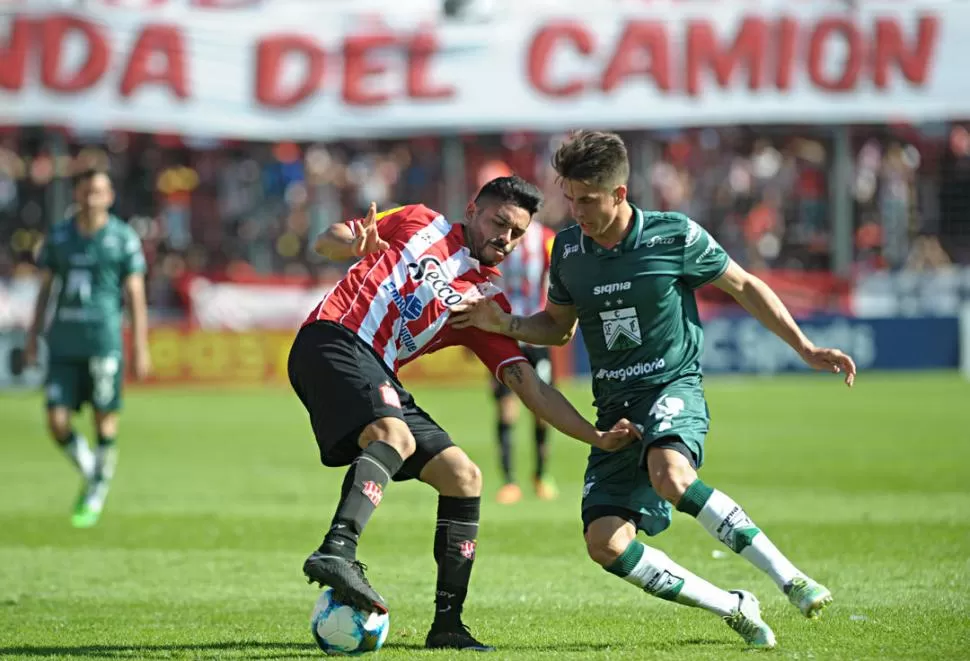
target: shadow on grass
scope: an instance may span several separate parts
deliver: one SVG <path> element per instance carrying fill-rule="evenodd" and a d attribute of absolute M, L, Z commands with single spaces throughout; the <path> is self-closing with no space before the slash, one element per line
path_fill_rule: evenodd
<path fill-rule="evenodd" d="M 167 659 L 185 656 L 196 659 L 237 657 L 249 659 L 321 658 L 320 650 L 312 643 L 263 642 L 251 641 L 227 641 L 201 644 L 89 645 L 66 646 L 28 645 L 0 648 L 0 658 L 10 657 L 49 657 L 56 656 L 115 659 Z M 608 651 L 631 651 L 629 647 L 622 644 L 602 642 L 567 642 L 563 643 L 547 643 L 505 644 L 499 646 L 499 652 L 581 652 L 594 653 Z M 723 645 L 724 641 L 694 638 L 680 641 L 670 641 L 662 647 L 668 649 Z M 437 651 L 425 650 L 422 643 L 393 641 L 385 644 L 384 650 L 414 653 L 425 652 L 430 655 Z"/>

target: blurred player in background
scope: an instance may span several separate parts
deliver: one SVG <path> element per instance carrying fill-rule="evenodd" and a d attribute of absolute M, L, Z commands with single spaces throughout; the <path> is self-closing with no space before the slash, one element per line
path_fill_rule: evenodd
<path fill-rule="evenodd" d="M 122 325 L 123 296 L 127 294 L 131 315 L 135 377 L 144 378 L 150 370 L 144 276 L 146 265 L 139 237 L 128 225 L 108 212 L 115 199 L 112 184 L 106 172 L 90 170 L 78 175 L 75 186 L 76 214 L 50 229 L 38 257 L 42 280 L 25 352 L 26 364 L 36 364 L 38 355 L 38 339 L 43 330 L 54 278 L 59 284 L 52 320 L 46 334 L 50 362 L 46 380 L 47 418 L 50 433 L 80 472 L 84 481 L 71 521 L 76 528 L 94 526 L 102 511 L 117 460 L 118 413 L 120 409 L 124 368 Z M 73 429 L 71 417 L 86 402 L 93 408 L 97 443 L 93 452 L 84 436 Z"/>
<path fill-rule="evenodd" d="M 856 373 L 852 359 L 838 350 L 816 347 L 802 332 L 771 288 L 733 262 L 706 230 L 682 214 L 642 211 L 626 199 L 630 170 L 626 147 L 616 134 L 581 131 L 559 147 L 552 161 L 576 224 L 558 233 L 553 250 L 546 310 L 527 317 L 513 316 L 484 300 L 457 306 L 451 322 L 456 328 L 476 327 L 535 344 L 563 344 L 580 327 L 590 358 L 598 426 L 609 426 L 614 418 L 629 418 L 643 427 L 643 441 L 611 455 L 591 450 L 584 481 L 582 517 L 589 556 L 605 569 L 657 597 L 715 612 L 752 646 L 774 647 L 775 635 L 761 617 L 758 601 L 749 591 L 724 591 L 672 561 L 667 555 L 636 540 L 639 529 L 653 536 L 670 526 L 672 506 L 696 519 L 713 537 L 766 573 L 805 616 L 813 617 L 833 599 L 829 590 L 795 567 L 731 497 L 699 479 L 709 421 L 699 362 L 704 337 L 693 290 L 710 283 L 732 295 L 748 312 L 797 351 L 809 367 L 843 374 L 851 387 Z"/>
<path fill-rule="evenodd" d="M 528 316 L 542 310 L 545 304 L 550 252 L 556 233 L 537 221 L 530 224 L 517 249 L 509 254 L 501 265 L 503 289 L 511 305 L 512 313 L 519 316 Z M 522 490 L 515 481 L 513 465 L 512 435 L 519 411 L 517 399 L 506 385 L 492 377 L 493 393 L 497 401 L 497 432 L 504 483 L 495 496 L 499 504 L 514 504 L 522 498 Z M 543 500 L 552 500 L 559 494 L 554 483 L 545 473 L 548 457 L 548 424 L 539 417 L 533 415 L 533 426 L 536 456 L 533 484 L 537 497 Z M 549 347 L 520 343 L 521 350 L 541 380 L 548 384 L 553 385 L 553 373 Z"/>
<path fill-rule="evenodd" d="M 428 648 L 493 649 L 475 639 L 460 618 L 476 553 L 482 483 L 481 471 L 417 403 L 396 377 L 399 367 L 429 352 L 453 345 L 466 346 L 531 408 L 564 433 L 608 451 L 626 445 L 638 432 L 622 419 L 608 432 L 599 432 L 574 409 L 562 395 L 538 379 L 514 340 L 475 329 L 455 330 L 446 325 L 450 307 L 462 301 L 490 297 L 506 310 L 511 308 L 496 283 L 500 275 L 494 267 L 517 247 L 543 199 L 537 188 L 516 176 L 489 181 L 467 207 L 464 223 L 453 223 L 424 205 L 409 205 L 378 214 L 373 203 L 365 220 L 335 224 L 317 240 L 316 251 L 333 261 L 361 258 L 309 316 L 293 343 L 288 362 L 290 382 L 307 410 L 324 466 L 349 466 L 331 526 L 321 546 L 303 564 L 308 580 L 332 587 L 340 600 L 366 611 L 388 612 L 384 598 L 372 588 L 356 555 L 359 538 L 390 480 L 420 479 L 440 492 L 433 550 L 438 569 L 434 620 L 425 642 Z"/>

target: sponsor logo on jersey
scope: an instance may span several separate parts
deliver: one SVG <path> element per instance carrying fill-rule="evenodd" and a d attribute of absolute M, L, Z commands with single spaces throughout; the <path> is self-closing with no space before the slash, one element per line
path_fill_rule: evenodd
<path fill-rule="evenodd" d="M 412 280 L 418 283 L 427 283 L 436 298 L 446 305 L 451 306 L 460 303 L 463 297 L 450 285 L 441 271 L 441 263 L 435 256 L 426 256 L 407 265 Z"/>
<path fill-rule="evenodd" d="M 709 239 L 709 244 L 701 254 L 696 258 L 695 263 L 699 263 L 707 257 L 717 251 L 718 245 L 713 239 Z"/>
<path fill-rule="evenodd" d="M 646 376 L 663 369 L 665 366 L 665 361 L 662 357 L 651 361 L 643 362 L 623 368 L 611 370 L 601 369 L 596 373 L 596 379 L 606 380 L 625 381 L 632 378 Z"/>
<path fill-rule="evenodd" d="M 630 281 L 624 281 L 622 282 L 611 283 L 604 285 L 599 285 L 594 287 L 593 292 L 594 295 L 607 295 L 630 290 L 632 285 Z"/>
<path fill-rule="evenodd" d="M 646 242 L 645 246 L 649 248 L 659 245 L 672 245 L 675 241 L 675 237 L 665 237 L 658 235 L 654 235 Z"/>
<path fill-rule="evenodd" d="M 563 249 L 562 259 L 564 260 L 572 254 L 579 253 L 581 247 L 577 244 L 564 244 Z"/>

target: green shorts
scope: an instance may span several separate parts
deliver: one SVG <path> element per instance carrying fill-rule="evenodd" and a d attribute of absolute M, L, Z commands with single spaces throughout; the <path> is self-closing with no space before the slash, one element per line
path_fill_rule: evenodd
<path fill-rule="evenodd" d="M 115 411 L 121 409 L 121 400 L 123 377 L 123 362 L 117 354 L 99 357 L 85 358 L 51 358 L 45 384 L 47 408 L 64 407 L 77 412 L 86 401 L 97 411 Z"/>
<path fill-rule="evenodd" d="M 671 505 L 654 491 L 645 468 L 647 447 L 669 445 L 685 454 L 696 470 L 703 464 L 704 440 L 709 428 L 710 417 L 700 376 L 687 376 L 632 398 L 624 409 L 600 413 L 596 427 L 605 431 L 623 417 L 642 427 L 644 439 L 614 453 L 593 448 L 588 459 L 582 499 L 582 515 L 585 529 L 593 520 L 606 516 L 617 516 L 627 519 L 649 535 L 656 535 L 667 528 L 671 521 Z"/>

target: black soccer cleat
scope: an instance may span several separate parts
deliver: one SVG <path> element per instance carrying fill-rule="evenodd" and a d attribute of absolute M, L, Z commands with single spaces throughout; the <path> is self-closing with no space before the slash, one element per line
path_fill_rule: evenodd
<path fill-rule="evenodd" d="M 469 627 L 460 621 L 452 623 L 442 624 L 434 623 L 431 628 L 426 638 L 425 647 L 431 649 L 453 649 L 486 652 L 496 651 L 494 647 L 481 643 L 470 634 Z"/>
<path fill-rule="evenodd" d="M 310 583 L 318 583 L 321 587 L 326 586 L 333 588 L 337 600 L 362 611 L 384 614 L 388 613 L 388 606 L 384 599 L 370 584 L 365 575 L 366 566 L 358 561 L 352 561 L 342 557 L 314 552 L 305 561 L 303 571 Z"/>

